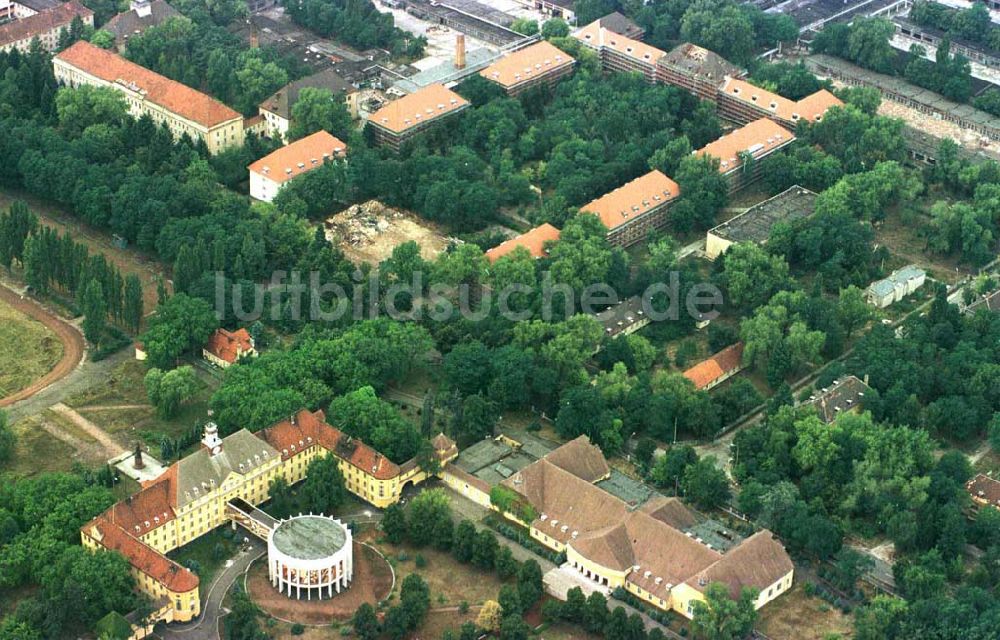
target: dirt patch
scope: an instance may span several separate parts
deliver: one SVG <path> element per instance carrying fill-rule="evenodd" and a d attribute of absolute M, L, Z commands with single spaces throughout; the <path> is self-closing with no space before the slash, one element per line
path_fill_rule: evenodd
<path fill-rule="evenodd" d="M 157 302 L 156 277 L 165 273 L 163 265 L 149 255 L 131 248 L 121 249 L 113 245 L 111 235 L 82 223 L 63 210 L 43 200 L 21 193 L 0 192 L 0 207 L 7 208 L 16 200 L 24 200 L 38 217 L 41 224 L 54 228 L 61 232 L 69 232 L 76 241 L 85 244 L 92 254 L 101 253 L 122 272 L 123 277 L 132 274 L 138 275 L 143 286 L 144 313 L 149 314 L 155 309 Z M 165 284 L 170 292 L 169 281 Z"/>
<path fill-rule="evenodd" d="M 413 214 L 388 207 L 374 199 L 365 203 L 354 205 L 327 219 L 324 224 L 327 239 L 340 247 L 348 259 L 355 263 L 361 261 L 376 265 L 390 257 L 393 249 L 407 241 L 414 241 L 420 246 L 422 258 L 430 261 L 447 248 L 450 240 L 432 225 Z"/>
<path fill-rule="evenodd" d="M 85 347 L 83 336 L 76 328 L 53 314 L 29 298 L 22 297 L 0 284 L 0 300 L 15 310 L 39 322 L 50 330 L 62 344 L 63 355 L 50 371 L 30 385 L 0 400 L 0 407 L 7 406 L 31 396 L 71 373 L 82 360 Z"/>
<path fill-rule="evenodd" d="M 280 593 L 269 583 L 266 562 L 258 561 L 251 568 L 247 577 L 247 589 L 252 598 L 266 613 L 282 620 L 314 625 L 348 620 L 360 605 L 366 602 L 374 606 L 388 595 L 392 589 L 393 579 L 391 567 L 375 550 L 354 541 L 354 573 L 350 588 L 330 599 L 295 600 Z"/>
<path fill-rule="evenodd" d="M 116 442 L 105 431 L 64 404 L 58 403 L 51 408 L 52 411 L 70 421 L 106 449 L 105 451 L 109 459 L 113 458 L 125 453 L 125 450 Z"/>
<path fill-rule="evenodd" d="M 833 634 L 846 639 L 853 636 L 852 618 L 820 599 L 806 595 L 802 582 L 796 584 L 790 592 L 778 598 L 761 610 L 756 628 L 774 640 L 822 640 Z"/>

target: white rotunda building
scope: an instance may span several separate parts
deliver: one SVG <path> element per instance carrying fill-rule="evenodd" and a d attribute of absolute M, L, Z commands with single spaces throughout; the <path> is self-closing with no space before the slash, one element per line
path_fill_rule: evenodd
<path fill-rule="evenodd" d="M 352 533 L 341 521 L 325 515 L 300 515 L 280 522 L 271 531 L 268 538 L 268 558 L 269 578 L 273 586 L 289 597 L 301 599 L 304 594 L 308 600 L 315 594 L 320 599 L 333 596 L 349 586 L 353 575 L 353 552 Z"/>

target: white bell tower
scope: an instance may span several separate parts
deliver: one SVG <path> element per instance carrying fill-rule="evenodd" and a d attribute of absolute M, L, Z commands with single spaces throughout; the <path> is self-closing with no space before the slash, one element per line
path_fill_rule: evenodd
<path fill-rule="evenodd" d="M 211 456 L 214 456 L 222 452 L 223 443 L 218 434 L 218 426 L 213 422 L 208 422 L 205 426 L 204 435 L 201 442 L 208 450 Z"/>

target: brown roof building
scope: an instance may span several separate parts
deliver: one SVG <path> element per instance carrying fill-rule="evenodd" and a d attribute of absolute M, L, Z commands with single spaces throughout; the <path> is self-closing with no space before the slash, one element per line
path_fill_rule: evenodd
<path fill-rule="evenodd" d="M 200 449 L 178 460 L 152 481 L 145 482 L 137 493 L 117 503 L 81 528 L 81 541 L 86 548 L 116 550 L 127 558 L 138 590 L 152 599 L 167 602 L 156 614 L 156 620 L 184 623 L 200 616 L 199 578 L 170 559 L 165 554 L 196 539 L 222 525 L 237 521 L 256 535 L 266 537 L 267 522 L 275 522 L 265 514 L 254 523 L 247 521 L 245 505 L 255 506 L 268 500 L 271 483 L 280 476 L 292 485 L 304 478 L 310 461 L 321 454 L 334 456 L 350 492 L 382 509 L 398 500 L 404 486 L 423 481 L 428 476 L 412 459 L 399 466 L 367 444 L 326 423 L 324 413 L 303 410 L 255 434 L 243 429 L 220 439 L 217 425 L 207 423 Z M 441 433 L 431 441 L 439 461 L 444 466 L 458 455 L 456 444 Z"/>
<path fill-rule="evenodd" d="M 115 45 L 118 50 L 123 50 L 129 39 L 140 34 L 150 27 L 162 24 L 173 17 L 182 15 L 165 0 L 132 0 L 129 10 L 118 14 L 101 27 L 115 36 Z"/>
<path fill-rule="evenodd" d="M 724 553 L 694 534 L 700 519 L 676 498 L 655 497 L 636 509 L 593 483 L 605 478 L 607 466 L 599 450 L 582 437 L 564 445 L 505 479 L 501 484 L 519 494 L 538 514 L 529 525 L 532 538 L 553 549 L 566 553 L 567 564 L 605 588 L 621 588 L 661 609 L 672 609 L 690 618 L 693 614 L 692 602 L 704 599 L 703 593 L 709 582 L 720 582 L 737 594 L 744 586 L 759 590 L 758 608 L 792 586 L 793 566 L 786 552 L 769 531 L 761 531 Z"/>
<path fill-rule="evenodd" d="M 366 128 L 371 134 L 375 143 L 398 150 L 402 143 L 444 119 L 461 111 L 468 107 L 469 103 L 461 96 L 440 84 L 432 84 L 413 93 L 394 100 L 371 115 L 366 124 Z"/>
<path fill-rule="evenodd" d="M 706 391 L 715 387 L 742 370 L 743 366 L 742 360 L 744 345 L 741 341 L 726 348 L 707 359 L 690 368 L 683 373 L 684 377 L 691 381 L 697 389 Z"/>
<path fill-rule="evenodd" d="M 250 196 L 261 201 L 271 202 L 285 183 L 297 177 L 324 165 L 327 161 L 345 157 L 347 153 L 347 144 L 325 131 L 321 130 L 278 149 L 248 166 L 250 178 Z"/>
<path fill-rule="evenodd" d="M 549 223 L 544 223 L 514 238 L 507 240 L 487 251 L 485 255 L 491 263 L 509 254 L 519 247 L 526 249 L 532 257 L 537 259 L 547 256 L 547 247 L 559 239 L 560 231 Z"/>
<path fill-rule="evenodd" d="M 657 63 L 657 80 L 662 83 L 676 86 L 684 89 L 701 99 L 715 101 L 719 90 L 728 78 L 737 78 L 744 75 L 744 71 L 717 54 L 711 51 L 690 43 L 682 43 L 660 58 Z"/>
<path fill-rule="evenodd" d="M 656 81 L 657 61 L 665 54 L 662 50 L 634 39 L 619 34 L 602 25 L 600 20 L 596 20 L 577 31 L 573 36 L 586 46 L 596 51 L 601 61 L 602 69 L 606 72 L 639 72 L 651 83 Z"/>
<path fill-rule="evenodd" d="M 815 408 L 818 416 L 822 421 L 828 424 L 833 423 L 839 415 L 846 413 L 855 413 L 863 410 L 866 396 L 874 391 L 867 384 L 855 376 L 849 375 L 836 380 L 828 387 L 817 390 L 804 404 Z"/>
<path fill-rule="evenodd" d="M 242 327 L 233 333 L 223 328 L 218 328 L 209 338 L 203 349 L 203 355 L 205 359 L 220 367 L 225 368 L 235 363 L 242 357 L 251 357 L 257 355 L 253 340 L 247 330 Z"/>
<path fill-rule="evenodd" d="M 597 214 L 608 229 L 608 239 L 610 243 L 622 246 L 628 246 L 645 238 L 649 232 L 663 227 L 667 221 L 667 210 L 681 193 L 678 184 L 657 169 L 646 174 L 581 207 L 580 212 Z"/>
<path fill-rule="evenodd" d="M 642 40 L 645 35 L 645 29 L 626 16 L 616 11 L 604 16 L 597 21 L 599 25 L 619 35 L 635 40 Z"/>
<path fill-rule="evenodd" d="M 576 60 L 548 42 L 543 40 L 501 58 L 481 71 L 481 76 L 500 85 L 508 95 L 514 96 L 534 87 L 546 85 L 551 87 L 561 78 L 571 73 Z"/>
<path fill-rule="evenodd" d="M 967 482 L 966 488 L 970 496 L 975 503 L 980 506 L 991 506 L 1000 509 L 1000 481 L 983 474 L 977 474 L 974 478 Z"/>
<path fill-rule="evenodd" d="M 193 139 L 202 139 L 212 154 L 233 146 L 242 146 L 244 137 L 243 118 L 238 112 L 209 96 L 127 60 L 114 53 L 100 48 L 85 41 L 78 41 L 54 57 L 53 64 L 56 79 L 63 85 L 73 87 L 87 85 L 113 88 L 123 93 L 130 112 L 136 117 L 148 114 L 156 123 L 166 123 L 176 138 L 186 134 Z"/>
<path fill-rule="evenodd" d="M 29 10 L 24 17 L 0 25 L 0 51 L 7 52 L 16 49 L 22 52 L 28 52 L 32 41 L 37 38 L 45 51 L 53 51 L 57 48 L 60 35 L 64 30 L 68 31 L 74 18 L 79 17 L 84 25 L 94 26 L 94 12 L 76 0 L 70 0 L 64 3 L 58 2 L 51 6 L 38 6 L 39 11 Z"/>
<path fill-rule="evenodd" d="M 695 152 L 699 156 L 707 155 L 716 158 L 719 162 L 719 171 L 728 178 L 730 193 L 737 191 L 759 179 L 762 175 L 762 162 L 770 155 L 791 145 L 796 139 L 794 134 L 768 118 L 760 118 L 743 127 L 730 132 Z"/>
<path fill-rule="evenodd" d="M 822 89 L 798 101 L 793 101 L 736 77 L 729 77 L 719 90 L 718 103 L 720 115 L 741 124 L 745 124 L 762 117 L 767 117 L 787 127 L 794 128 L 801 119 L 810 122 L 820 121 L 828 109 L 835 106 L 843 106 L 843 103 L 827 90 Z"/>

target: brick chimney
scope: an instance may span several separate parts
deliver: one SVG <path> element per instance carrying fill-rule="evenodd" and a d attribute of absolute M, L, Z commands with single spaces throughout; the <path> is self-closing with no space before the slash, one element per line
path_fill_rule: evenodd
<path fill-rule="evenodd" d="M 456 69 L 463 69 L 466 65 L 465 37 L 464 34 L 456 34 L 456 45 L 454 65 Z"/>

